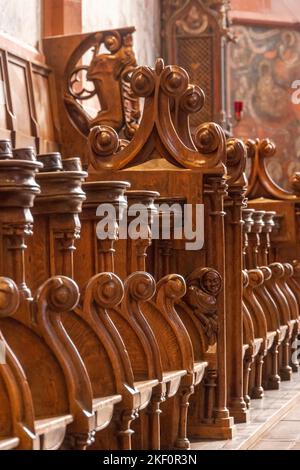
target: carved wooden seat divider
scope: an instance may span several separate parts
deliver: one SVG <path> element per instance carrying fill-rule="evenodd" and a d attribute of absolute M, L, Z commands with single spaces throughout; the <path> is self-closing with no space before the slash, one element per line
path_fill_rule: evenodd
<path fill-rule="evenodd" d="M 291 177 L 291 191 L 282 189 L 273 181 L 268 172 L 266 160 L 274 155 L 276 151 L 275 144 L 268 139 L 254 141 L 248 142 L 248 155 L 251 160 L 249 183 L 247 193 L 249 200 L 249 207 L 276 213 L 273 217 L 275 224 L 270 235 L 271 241 L 268 251 L 268 260 L 272 273 L 272 278 L 268 283 L 273 291 L 273 295 L 277 296 L 277 307 L 281 316 L 281 323 L 287 325 L 288 331 L 282 345 L 279 349 L 281 361 L 280 372 L 281 380 L 291 380 L 291 370 L 298 371 L 298 362 L 295 353 L 299 324 L 299 285 L 297 281 L 297 266 L 299 255 L 298 230 L 298 208 L 299 204 L 298 187 L 298 173 Z"/>
<path fill-rule="evenodd" d="M 203 349 L 210 348 L 209 341 L 214 344 L 210 354 L 209 377 L 203 399 L 194 418 L 191 435 L 206 437 L 232 437 L 233 421 L 227 409 L 225 308 L 225 293 L 220 280 L 225 274 L 224 215 L 226 144 L 224 133 L 217 124 L 203 124 L 195 133 L 195 142 L 191 140 L 188 123 L 189 114 L 199 111 L 203 105 L 203 93 L 200 88 L 189 84 L 188 76 L 184 70 L 176 66 L 166 67 L 159 59 L 154 70 L 145 67 L 134 69 L 131 45 L 131 31 L 117 30 L 90 35 L 65 38 L 49 38 L 45 40 L 45 49 L 48 61 L 55 71 L 59 108 L 63 110 L 63 101 L 68 101 L 62 120 L 64 126 L 69 116 L 75 128 L 68 126 L 73 142 L 87 142 L 79 136 L 88 136 L 88 144 L 84 162 L 87 166 L 90 180 L 97 186 L 99 180 L 130 181 L 133 190 L 159 191 L 161 198 L 177 201 L 181 199 L 190 204 L 205 203 L 205 242 L 204 249 L 193 252 L 185 250 L 185 241 L 155 241 L 148 251 L 147 271 L 157 276 L 157 282 L 164 275 L 172 274 L 168 268 L 170 258 L 164 248 L 168 243 L 173 255 L 172 264 L 177 265 L 176 271 L 185 277 L 200 267 L 210 266 L 212 270 L 208 277 L 206 295 L 213 295 L 217 314 L 212 321 L 212 327 L 199 323 L 199 334 L 204 342 Z M 105 91 L 102 85 L 105 63 L 114 63 L 116 68 L 121 67 L 123 54 L 130 60 L 122 70 L 127 79 L 129 94 L 145 100 L 142 118 L 138 125 L 138 103 L 136 98 L 133 102 L 134 106 L 125 105 L 120 97 L 115 100 L 115 107 L 123 110 L 123 120 L 116 126 L 111 117 L 107 119 L 107 104 L 104 99 Z M 86 73 L 95 88 L 92 93 L 98 97 L 101 109 L 97 116 L 97 121 L 86 120 L 86 110 L 81 92 L 85 87 L 85 79 L 77 80 L 78 88 L 74 91 L 74 78 L 83 55 L 91 46 L 95 46 L 92 64 L 84 64 Z M 78 242 L 78 255 L 82 246 L 81 256 L 77 258 L 83 260 L 91 275 L 95 270 L 93 250 L 85 250 L 92 228 L 84 228 L 85 208 L 83 214 L 82 238 Z M 131 247 L 122 240 L 116 243 L 115 270 L 122 277 L 129 273 L 130 267 L 127 263 Z M 247 415 L 242 387 L 232 399 L 238 402 L 236 414 Z M 155 301 L 145 302 L 142 311 L 146 316 L 146 309 L 157 308 L 159 297 L 162 304 L 163 294 L 157 295 Z M 65 146 L 65 155 L 80 153 L 83 147 Z M 120 86 L 120 77 L 110 73 L 111 87 Z M 242 355 L 242 322 L 240 313 L 239 345 Z M 171 285 L 180 285 L 183 280 L 170 277 Z M 63 60 L 57 60 L 58 46 L 63 48 Z M 75 119 L 70 107 L 76 109 L 82 120 Z M 212 338 L 206 340 L 205 328 L 213 331 Z M 104 249 L 107 260 L 112 252 L 108 244 Z M 106 46 L 108 54 L 98 53 L 102 43 Z M 175 315 L 177 325 L 182 325 L 176 306 Z M 195 362 L 205 363 L 206 359 L 198 354 Z M 93 218 L 97 204 L 101 202 L 99 198 L 94 201 Z M 183 195 L 177 194 L 180 187 L 184 188 Z M 87 183 L 84 191 L 89 192 L 88 185 L 93 183 Z M 206 403 L 207 399 L 210 404 L 208 414 Z M 78 276 L 84 276 L 82 271 L 78 270 Z M 245 150 L 241 142 L 243 158 Z M 164 287 L 165 297 L 169 290 Z M 153 330 L 158 326 L 151 325 Z"/>

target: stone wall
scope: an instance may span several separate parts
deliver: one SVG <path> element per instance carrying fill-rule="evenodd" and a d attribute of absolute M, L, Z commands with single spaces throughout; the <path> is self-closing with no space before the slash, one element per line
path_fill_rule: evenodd
<path fill-rule="evenodd" d="M 135 26 L 137 31 L 134 36 L 134 42 L 138 63 L 141 65 L 153 65 L 156 59 L 160 54 L 160 0 L 82 0 L 82 13 L 83 31 L 95 31 L 105 29 L 116 28 L 126 26 Z"/>
<path fill-rule="evenodd" d="M 41 36 L 41 0 L 0 0 L 0 32 L 8 34 L 34 47 L 37 47 Z"/>

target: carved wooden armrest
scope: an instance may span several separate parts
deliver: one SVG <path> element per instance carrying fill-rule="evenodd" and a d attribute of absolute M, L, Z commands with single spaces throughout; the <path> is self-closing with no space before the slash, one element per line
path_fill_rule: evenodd
<path fill-rule="evenodd" d="M 260 304 L 255 295 L 255 289 L 262 285 L 264 281 L 264 276 L 262 272 L 258 269 L 254 269 L 252 270 L 248 270 L 247 272 L 249 280 L 249 284 L 244 288 L 244 301 L 251 315 L 251 317 L 254 327 L 255 337 L 263 338 L 266 342 L 268 329 L 264 312 Z"/>
<path fill-rule="evenodd" d="M 0 449 L 5 450 L 16 448 L 26 450 L 38 448 L 34 426 L 34 412 L 32 398 L 27 379 L 19 361 L 7 343 L 1 331 L 1 319 L 14 315 L 19 305 L 19 292 L 15 283 L 11 280 L 4 277 L 0 277 L 0 349 L 1 355 L 0 362 L 1 392 L 0 390 L 1 402 L 1 406 L 7 406 L 11 410 L 6 419 L 5 415 L 2 416 L 0 426 L 2 431 L 0 437 Z"/>

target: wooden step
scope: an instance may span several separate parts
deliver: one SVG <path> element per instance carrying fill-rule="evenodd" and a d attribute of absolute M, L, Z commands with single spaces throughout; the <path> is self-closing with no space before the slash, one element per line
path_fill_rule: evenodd
<path fill-rule="evenodd" d="M 1 438 L 0 441 L 0 450 L 10 450 L 15 448 L 18 447 L 19 443 L 19 439 L 16 437 L 13 437 L 9 438 Z"/>

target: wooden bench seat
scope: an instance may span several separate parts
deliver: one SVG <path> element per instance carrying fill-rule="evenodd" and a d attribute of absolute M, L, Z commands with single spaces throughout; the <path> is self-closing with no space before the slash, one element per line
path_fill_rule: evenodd
<path fill-rule="evenodd" d="M 11 450 L 17 448 L 19 445 L 20 440 L 16 437 L 10 437 L 12 438 L 6 437 L 8 438 L 0 438 L 0 450 Z"/>

